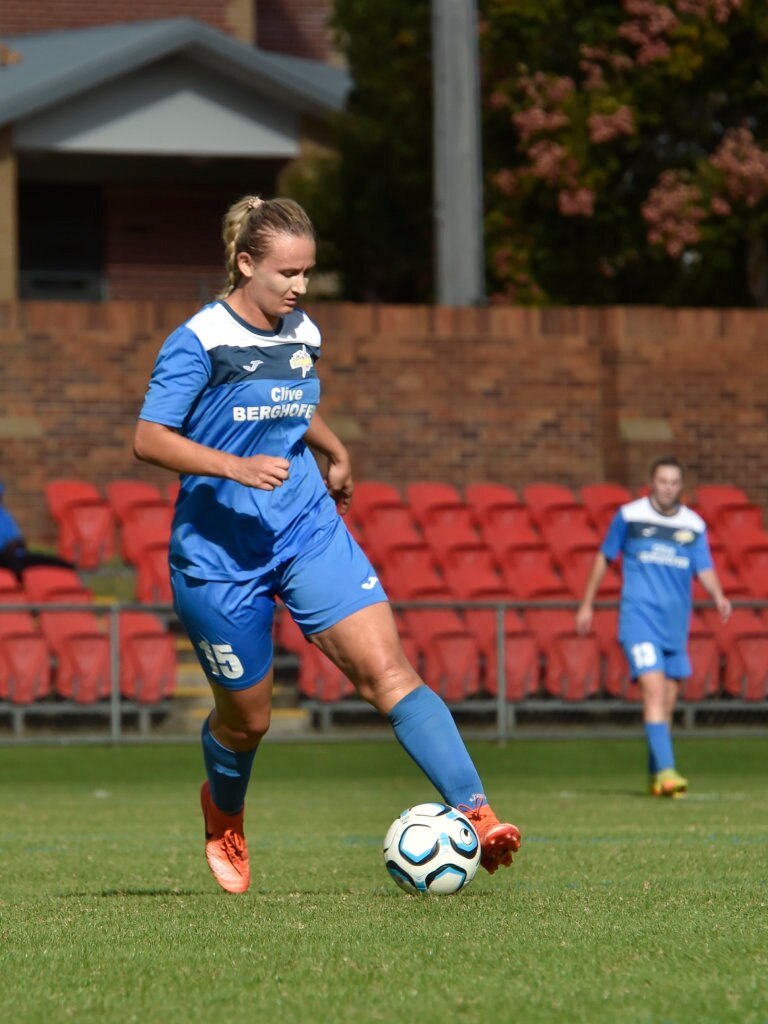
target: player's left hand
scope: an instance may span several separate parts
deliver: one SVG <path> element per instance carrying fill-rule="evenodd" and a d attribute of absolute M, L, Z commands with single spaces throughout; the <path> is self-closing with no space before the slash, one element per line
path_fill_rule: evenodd
<path fill-rule="evenodd" d="M 346 457 L 329 462 L 328 469 L 325 476 L 325 480 L 329 495 L 333 498 L 341 515 L 345 515 L 351 506 L 352 496 L 354 488 L 350 460 Z"/>
<path fill-rule="evenodd" d="M 732 606 L 730 600 L 723 595 L 722 597 L 715 602 L 718 611 L 723 622 L 727 622 L 730 617 L 732 610 Z"/>

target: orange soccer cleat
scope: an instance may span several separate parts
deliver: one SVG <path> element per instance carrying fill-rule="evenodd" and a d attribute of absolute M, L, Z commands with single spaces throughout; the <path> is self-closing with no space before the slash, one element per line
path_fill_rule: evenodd
<path fill-rule="evenodd" d="M 243 831 L 243 811 L 236 815 L 226 814 L 218 809 L 211 800 L 209 784 L 206 780 L 201 787 L 200 797 L 205 826 L 205 853 L 210 868 L 218 884 L 229 893 L 244 893 L 250 884 L 250 872 L 247 846 Z"/>
<path fill-rule="evenodd" d="M 462 805 L 457 808 L 471 821 L 479 837 L 481 846 L 481 865 L 491 874 L 495 872 L 499 866 L 512 866 L 512 854 L 519 850 L 521 843 L 521 834 L 517 827 L 509 823 L 501 823 L 487 803 L 471 808 Z"/>

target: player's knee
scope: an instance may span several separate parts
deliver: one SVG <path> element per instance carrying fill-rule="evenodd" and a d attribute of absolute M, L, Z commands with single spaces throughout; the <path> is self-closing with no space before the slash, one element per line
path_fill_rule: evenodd
<path fill-rule="evenodd" d="M 394 655 L 385 657 L 369 665 L 358 679 L 357 686 L 360 696 L 375 707 L 391 704 L 391 695 L 413 689 L 414 681 L 418 681 L 415 672 L 406 661 Z"/>
<path fill-rule="evenodd" d="M 268 731 L 270 723 L 270 715 L 269 710 L 260 710 L 256 712 L 244 714 L 236 720 L 220 726 L 221 731 L 227 734 L 223 741 L 225 746 L 241 751 L 253 749 L 259 744 Z"/>

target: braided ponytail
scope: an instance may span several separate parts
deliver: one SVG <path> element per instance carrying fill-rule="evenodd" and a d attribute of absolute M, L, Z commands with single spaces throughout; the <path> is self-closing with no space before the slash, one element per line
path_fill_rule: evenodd
<path fill-rule="evenodd" d="M 237 257 L 240 252 L 248 252 L 256 263 L 261 261 L 267 253 L 271 239 L 274 235 L 283 233 L 297 236 L 315 238 L 315 233 L 312 224 L 302 207 L 291 199 L 279 198 L 264 200 L 257 196 L 249 195 L 234 202 L 224 216 L 222 234 L 224 246 L 227 279 L 224 289 L 218 294 L 217 299 L 225 299 L 234 292 L 241 282 L 241 275 L 237 263 Z"/>

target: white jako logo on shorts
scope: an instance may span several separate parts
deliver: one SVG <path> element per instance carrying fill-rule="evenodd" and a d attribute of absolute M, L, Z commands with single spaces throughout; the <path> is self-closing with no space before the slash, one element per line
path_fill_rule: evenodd
<path fill-rule="evenodd" d="M 369 576 L 367 580 L 361 584 L 361 589 L 372 590 L 378 582 L 378 576 Z"/>

